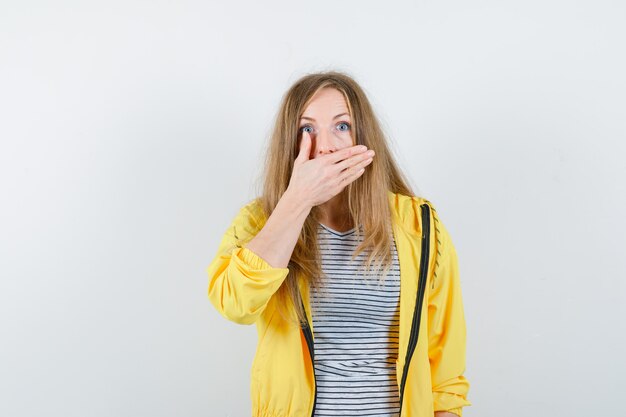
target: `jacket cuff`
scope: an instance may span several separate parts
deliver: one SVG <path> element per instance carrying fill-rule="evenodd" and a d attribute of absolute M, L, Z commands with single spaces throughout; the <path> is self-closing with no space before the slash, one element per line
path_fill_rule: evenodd
<path fill-rule="evenodd" d="M 288 268 L 277 268 L 273 267 L 266 261 L 254 252 L 246 247 L 245 246 L 235 250 L 232 255 L 236 256 L 253 269 L 260 270 L 267 270 L 267 269 L 288 271 Z"/>
<path fill-rule="evenodd" d="M 458 407 L 460 408 L 456 408 L 447 410 L 436 410 L 440 412 L 442 412 L 443 411 L 456 414 L 457 415 L 460 417 L 462 417 L 462 407 Z"/>
<path fill-rule="evenodd" d="M 433 392 L 434 406 L 434 411 L 446 411 L 457 414 L 460 417 L 462 417 L 462 407 L 472 405 L 472 403 L 461 396 L 456 394 L 445 392 Z"/>

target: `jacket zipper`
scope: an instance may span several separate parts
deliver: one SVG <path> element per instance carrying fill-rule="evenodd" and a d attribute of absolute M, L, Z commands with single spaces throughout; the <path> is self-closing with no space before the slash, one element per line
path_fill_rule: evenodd
<path fill-rule="evenodd" d="M 307 322 L 302 325 L 302 329 L 305 337 L 310 355 L 313 372 L 315 386 L 314 387 L 314 399 L 313 408 L 311 413 L 311 417 L 313 417 L 315 412 L 317 396 L 317 383 L 315 375 L 314 358 L 314 342 L 312 333 L 309 324 L 307 316 Z M 303 300 L 301 299 L 303 311 L 305 311 L 306 315 L 306 310 L 304 306 Z"/>
<path fill-rule="evenodd" d="M 422 239 L 418 292 L 412 323 L 410 338 L 401 382 L 400 395 L 400 409 L 399 416 L 401 416 L 406 379 L 412 355 L 417 343 L 419 333 L 420 319 L 420 314 L 424 296 L 428 268 L 430 233 L 430 213 L 427 204 L 422 204 L 421 210 L 423 230 Z M 307 317 L 307 322 L 302 324 L 302 328 L 308 348 L 311 360 L 315 385 L 314 392 L 314 400 L 311 417 L 314 417 L 317 398 L 317 382 L 315 377 L 314 356 L 314 343 L 312 334 Z M 303 300 L 301 299 L 303 311 L 305 311 Z"/>
<path fill-rule="evenodd" d="M 419 332 L 421 312 L 425 290 L 427 277 L 429 254 L 430 232 L 430 212 L 427 204 L 421 204 L 422 223 L 423 227 L 420 266 L 418 286 L 418 292 L 413 317 L 409 342 L 405 360 L 401 382 L 400 393 L 400 410 L 398 415 L 402 416 L 402 409 L 405 385 L 411 358 L 417 344 Z"/>

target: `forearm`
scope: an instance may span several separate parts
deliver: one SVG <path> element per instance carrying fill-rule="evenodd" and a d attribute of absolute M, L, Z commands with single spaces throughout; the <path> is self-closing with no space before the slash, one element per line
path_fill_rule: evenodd
<path fill-rule="evenodd" d="M 304 223 L 311 209 L 306 203 L 288 191 L 286 191 L 281 198 L 270 216 L 261 230 L 245 246 L 250 250 L 262 258 L 273 267 L 278 268 L 285 268 L 288 264 L 296 244 Z"/>

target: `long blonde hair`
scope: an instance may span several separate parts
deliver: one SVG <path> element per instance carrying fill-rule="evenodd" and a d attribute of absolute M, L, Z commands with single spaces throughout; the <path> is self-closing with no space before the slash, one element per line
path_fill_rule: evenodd
<path fill-rule="evenodd" d="M 392 246 L 391 215 L 388 197 L 388 191 L 414 196 L 406 176 L 400 170 L 391 152 L 386 138 L 363 90 L 350 75 L 338 71 L 325 71 L 305 75 L 298 79 L 283 96 L 266 149 L 264 169 L 262 173 L 263 190 L 257 200 L 268 217 L 273 211 L 289 184 L 295 160 L 299 152 L 299 121 L 310 100 L 320 89 L 330 87 L 342 93 L 346 101 L 352 122 L 352 133 L 355 144 L 362 144 L 375 151 L 376 155 L 374 160 L 360 177 L 348 185 L 342 192 L 347 202 L 350 218 L 357 227 L 357 233 L 362 232 L 363 240 L 355 250 L 353 259 L 364 250 L 368 254 L 363 263 L 364 269 L 378 271 L 384 279 L 392 264 Z M 299 323 L 306 323 L 306 316 L 301 304 L 302 300 L 297 281 L 298 274 L 302 274 L 310 286 L 321 287 L 323 272 L 321 267 L 317 237 L 317 229 L 320 216 L 319 208 L 315 205 L 305 221 L 288 265 L 289 273 L 276 294 L 278 311 L 285 320 L 290 321 L 284 310 L 287 303 L 291 303 Z"/>

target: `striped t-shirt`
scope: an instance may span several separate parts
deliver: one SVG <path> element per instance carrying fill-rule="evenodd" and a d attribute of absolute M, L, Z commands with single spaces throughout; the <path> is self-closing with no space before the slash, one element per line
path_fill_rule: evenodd
<path fill-rule="evenodd" d="M 351 262 L 350 257 L 360 242 L 357 238 L 356 227 L 346 232 L 338 232 L 318 222 L 318 238 L 322 267 L 326 275 L 323 281 L 323 290 L 311 286 L 311 306 L 314 336 L 315 359 L 314 363 L 317 386 L 317 401 L 314 416 L 358 416 L 397 417 L 399 410 L 399 394 L 396 377 L 395 362 L 398 350 L 400 273 L 395 241 L 392 246 L 393 265 L 382 285 L 378 286 L 379 276 L 369 275 L 367 281 L 359 267 L 366 253 L 361 253 Z"/>

